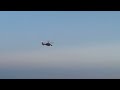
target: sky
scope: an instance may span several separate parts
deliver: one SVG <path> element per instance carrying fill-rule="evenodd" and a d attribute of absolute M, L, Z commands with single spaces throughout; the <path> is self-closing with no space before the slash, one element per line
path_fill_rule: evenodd
<path fill-rule="evenodd" d="M 120 54 L 119 56 L 120 50 L 120 11 L 0 11 L 0 79 L 57 79 L 88 79 L 115 78 L 120 78 Z M 48 40 L 54 42 L 52 47 L 42 46 L 40 41 L 46 41 Z"/>

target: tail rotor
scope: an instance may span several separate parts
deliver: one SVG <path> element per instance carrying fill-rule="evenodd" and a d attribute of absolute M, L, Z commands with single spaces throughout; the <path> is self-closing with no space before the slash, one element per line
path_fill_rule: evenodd
<path fill-rule="evenodd" d="M 42 45 L 44 45 L 43 41 L 41 41 Z"/>

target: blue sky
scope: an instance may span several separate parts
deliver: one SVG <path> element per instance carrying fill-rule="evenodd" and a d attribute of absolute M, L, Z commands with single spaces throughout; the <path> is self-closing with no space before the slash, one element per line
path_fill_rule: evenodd
<path fill-rule="evenodd" d="M 120 12 L 108 12 L 102 11 L 104 12 L 98 11 L 62 11 L 35 11 L 11 11 L 7 12 L 3 11 L 5 12 L 0 12 L 0 25 L 1 23 L 0 31 L 1 45 L 2 49 L 9 49 L 14 50 L 15 48 L 17 49 L 28 48 L 30 49 L 37 48 L 40 46 L 38 45 L 41 40 L 54 40 L 52 41 L 56 42 L 57 46 L 74 45 L 79 45 L 91 43 L 93 42 L 98 43 L 111 42 L 109 43 L 115 42 L 119 42 L 119 37 L 120 29 L 119 25 L 120 21 L 119 14 L 120 16 Z"/>
<path fill-rule="evenodd" d="M 98 74 L 95 70 L 101 69 L 100 72 L 105 70 L 110 72 L 106 74 L 106 77 L 115 70 L 114 75 L 107 77 L 114 78 L 120 75 L 119 71 L 116 71 L 120 68 L 118 63 L 120 62 L 119 52 L 120 48 L 120 39 L 119 41 L 120 35 L 120 11 L 0 11 L 0 43 L 1 41 L 0 48 L 0 60 L 1 66 L 0 72 L 4 75 L 0 77 L 1 78 L 27 78 L 25 77 L 34 78 L 66 78 L 68 75 L 70 78 L 90 78 L 96 76 L 104 78 L 104 73 L 102 72 Z M 44 47 L 41 45 L 41 41 L 45 41 L 50 40 L 54 42 L 53 47 Z M 20 73 L 26 74 L 22 76 L 16 74 L 20 69 Z M 85 76 L 82 71 L 87 72 L 89 76 Z M 32 73 L 34 76 L 28 76 L 30 75 L 26 73 Z M 42 68 L 43 72 L 37 74 Z M 75 75 L 70 76 L 69 72 Z M 54 74 L 57 72 L 62 74 Z M 90 74 L 89 69 L 92 69 Z M 53 68 L 59 68 L 55 70 Z M 34 74 L 34 70 L 37 72 Z M 82 73 L 74 73 L 76 72 L 80 72 Z M 47 76 L 46 73 L 50 73 Z M 13 70 L 13 72 L 9 73 Z M 68 73 L 65 71 L 69 71 Z M 43 74 L 43 76 L 39 76 Z M 82 76 L 80 77 L 80 75 L 84 75 Z M 70 70 L 73 69 L 73 71 Z"/>

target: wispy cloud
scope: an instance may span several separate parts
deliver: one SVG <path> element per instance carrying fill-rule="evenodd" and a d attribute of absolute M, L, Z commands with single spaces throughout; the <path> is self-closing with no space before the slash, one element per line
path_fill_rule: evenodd
<path fill-rule="evenodd" d="M 120 46 L 118 45 L 100 45 L 98 46 L 85 47 L 79 48 L 81 47 L 75 47 L 61 48 L 55 49 L 53 48 L 47 51 L 47 49 L 40 51 L 39 51 L 21 52 L 1 54 L 0 59 L 0 64 L 2 65 L 6 64 L 4 65 L 26 65 L 24 66 L 30 65 L 47 66 L 53 66 L 58 67 L 56 66 L 63 67 L 67 67 L 75 66 L 73 67 L 80 66 L 85 66 L 85 67 L 97 65 L 102 65 L 107 66 L 117 64 L 120 62 L 120 54 L 119 56 L 120 50 Z"/>

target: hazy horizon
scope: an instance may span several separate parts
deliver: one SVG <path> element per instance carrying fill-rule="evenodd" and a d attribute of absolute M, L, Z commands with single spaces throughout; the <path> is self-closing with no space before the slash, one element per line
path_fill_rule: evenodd
<path fill-rule="evenodd" d="M 6 11 L 2 12 L 1 10 L 0 15 L 0 25 L 1 23 L 0 32 L 0 42 L 1 40 L 0 49 L 0 79 L 92 79 L 97 79 L 95 78 L 105 79 L 120 78 L 120 54 L 119 56 L 120 50 L 120 42 L 119 38 L 120 28 L 119 24 L 120 22 L 120 12 L 116 11 L 25 11 Z M 40 41 L 47 41 L 47 39 L 54 42 L 52 47 L 42 46 Z"/>

